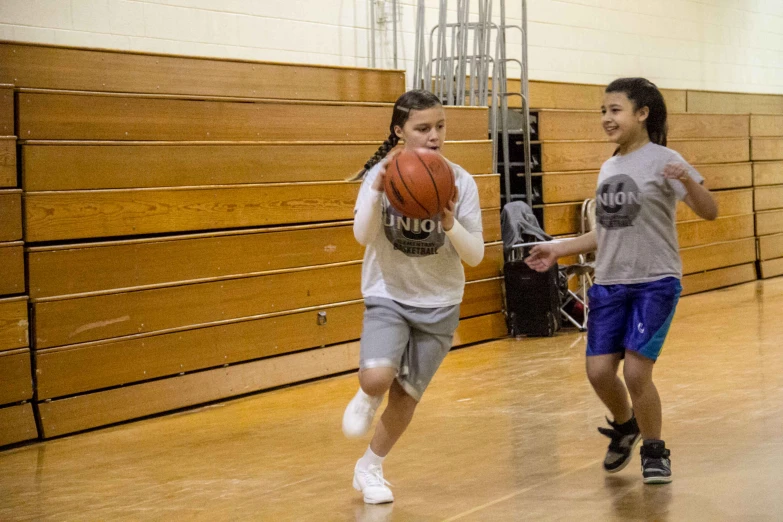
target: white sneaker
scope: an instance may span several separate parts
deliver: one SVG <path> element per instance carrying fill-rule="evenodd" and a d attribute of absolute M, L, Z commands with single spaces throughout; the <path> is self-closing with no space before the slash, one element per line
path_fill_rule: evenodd
<path fill-rule="evenodd" d="M 374 397 L 367 395 L 360 387 L 358 391 L 349 403 L 344 413 L 342 424 L 342 429 L 345 436 L 351 438 L 360 437 L 364 435 L 368 432 L 377 409 L 383 400 L 383 396 Z"/>
<path fill-rule="evenodd" d="M 394 498 L 392 492 L 388 486 L 392 485 L 384 479 L 382 466 L 372 465 L 365 469 L 360 469 L 357 462 L 354 474 L 353 487 L 364 495 L 364 502 L 370 504 L 377 504 L 393 502 Z"/>

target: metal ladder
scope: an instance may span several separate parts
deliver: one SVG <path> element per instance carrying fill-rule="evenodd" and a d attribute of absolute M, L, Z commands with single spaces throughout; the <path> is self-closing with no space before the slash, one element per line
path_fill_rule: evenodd
<path fill-rule="evenodd" d="M 438 23 L 429 32 L 429 46 L 427 40 L 424 0 L 418 0 L 417 8 L 414 76 L 413 87 L 429 90 L 436 94 L 445 105 L 485 105 L 489 100 L 490 110 L 489 132 L 493 143 L 493 171 L 499 173 L 502 166 L 503 202 L 524 198 L 531 207 L 533 199 L 528 79 L 527 34 L 527 0 L 521 0 L 522 25 L 506 24 L 506 0 L 499 0 L 499 22 L 493 21 L 493 0 L 477 0 L 478 16 L 471 19 L 471 0 L 457 0 L 457 23 L 447 23 L 449 0 L 439 0 Z M 519 30 L 521 37 L 521 59 L 508 58 L 506 52 L 507 32 Z M 509 108 L 508 99 L 516 96 L 520 101 L 521 128 L 516 133 L 510 127 Z M 524 167 L 525 195 L 512 194 L 512 167 Z M 511 133 L 522 136 L 523 155 L 522 162 L 510 162 L 510 138 Z M 520 66 L 520 91 L 508 91 L 507 66 L 511 62 Z M 498 158 L 498 151 L 502 149 L 502 162 Z M 472 50 L 467 50 L 472 39 Z M 491 95 L 489 95 L 491 69 Z M 494 36 L 494 53 L 491 43 Z"/>

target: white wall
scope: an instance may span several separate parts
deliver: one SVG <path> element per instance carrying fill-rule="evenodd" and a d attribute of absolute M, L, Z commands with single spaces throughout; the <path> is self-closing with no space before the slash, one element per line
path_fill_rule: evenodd
<path fill-rule="evenodd" d="M 783 0 L 528 0 L 530 79 L 593 83 L 605 83 L 619 76 L 644 75 L 662 87 L 751 92 L 783 93 Z M 55 44 L 274 61 L 366 66 L 371 64 L 369 0 L 0 0 L 0 39 Z M 400 20 L 399 66 L 413 73 L 415 0 L 399 0 Z M 392 67 L 391 24 L 380 24 L 376 33 L 376 64 L 380 67 Z M 507 0 L 509 23 L 519 23 L 521 0 Z M 437 23 L 437 0 L 427 0 L 427 29 Z M 519 56 L 519 36 L 514 31 L 509 40 L 509 56 Z M 378 16 L 385 10 L 391 15 L 391 0 L 379 1 Z M 456 0 L 448 3 L 455 9 Z"/>

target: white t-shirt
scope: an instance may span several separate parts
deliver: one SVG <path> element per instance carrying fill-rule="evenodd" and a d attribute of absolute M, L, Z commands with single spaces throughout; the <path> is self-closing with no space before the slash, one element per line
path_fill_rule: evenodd
<path fill-rule="evenodd" d="M 366 245 L 362 273 L 362 292 L 364 297 L 371 296 L 388 298 L 407 305 L 428 308 L 452 306 L 461 303 L 465 284 L 464 270 L 460 258 L 443 229 L 439 216 L 427 221 L 404 217 L 392 207 L 384 194 L 380 197 L 382 206 L 381 221 L 376 225 L 383 229 Z M 471 175 L 458 165 L 449 162 L 454 173 L 459 196 L 455 211 L 455 219 L 470 233 L 482 233 L 482 220 L 477 187 Z M 365 205 L 375 204 L 376 200 L 371 187 L 381 167 L 377 165 L 366 173 L 356 203 L 356 210 Z"/>
<path fill-rule="evenodd" d="M 597 244 L 595 274 L 596 282 L 600 284 L 628 284 L 649 282 L 669 277 L 682 278 L 682 269 L 679 253 L 675 214 L 677 201 L 685 198 L 687 192 L 681 181 L 663 178 L 662 172 L 666 164 L 671 162 L 684 164 L 688 168 L 690 176 L 699 184 L 704 178 L 675 151 L 653 143 L 649 143 L 626 155 L 612 157 L 603 164 L 599 174 L 596 195 L 596 226 Z"/>

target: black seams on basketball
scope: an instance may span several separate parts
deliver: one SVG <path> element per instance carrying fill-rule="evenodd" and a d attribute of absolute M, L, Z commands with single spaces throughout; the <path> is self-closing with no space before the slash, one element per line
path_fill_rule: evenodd
<path fill-rule="evenodd" d="M 413 150 L 404 149 L 389 162 L 386 171 L 384 188 L 387 197 L 393 207 L 402 214 L 411 218 L 424 219 L 432 218 L 444 209 L 454 193 L 455 187 L 454 175 L 447 161 L 437 152 L 430 149 L 421 148 Z"/>

